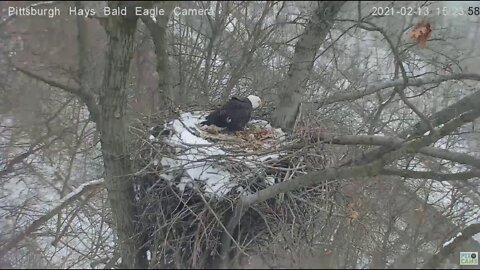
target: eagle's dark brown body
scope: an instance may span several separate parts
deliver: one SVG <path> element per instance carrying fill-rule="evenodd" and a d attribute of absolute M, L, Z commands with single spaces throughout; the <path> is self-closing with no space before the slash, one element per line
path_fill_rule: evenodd
<path fill-rule="evenodd" d="M 206 121 L 201 122 L 201 125 L 214 125 L 223 128 L 227 128 L 227 130 L 232 132 L 237 131 L 243 130 L 247 123 L 249 122 L 251 115 L 253 109 L 252 104 L 248 98 L 244 98 L 232 97 L 226 104 L 212 112 L 206 117 Z"/>

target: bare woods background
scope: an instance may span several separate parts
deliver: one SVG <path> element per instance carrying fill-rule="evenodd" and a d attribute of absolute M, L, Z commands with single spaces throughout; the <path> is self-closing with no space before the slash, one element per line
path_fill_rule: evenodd
<path fill-rule="evenodd" d="M 348 1 L 344 2 L 288 1 L 173 1 L 107 2 L 1 1 L 0 6 L 0 259 L 1 267 L 32 268 L 190 267 L 195 268 L 230 266 L 246 268 L 310 267 L 343 268 L 458 267 L 458 251 L 478 251 L 480 197 L 479 186 L 480 169 L 478 119 L 480 115 L 480 48 L 480 16 L 436 16 L 437 9 L 479 7 L 477 2 L 408 1 L 404 2 Z M 234 95 L 259 95 L 266 103 L 255 115 L 288 133 L 288 155 L 276 163 L 259 163 L 255 169 L 275 176 L 275 183 L 258 187 L 249 194 L 232 196 L 223 201 L 206 197 L 198 190 L 193 190 L 188 200 L 172 191 L 153 185 L 168 169 L 159 166 L 147 175 L 138 160 L 150 146 L 147 125 L 161 125 L 187 111 L 211 109 Z M 127 8 L 127 16 L 70 16 L 65 12 L 53 18 L 38 16 L 8 16 L 8 7 L 57 8 L 66 11 L 70 6 L 100 10 L 105 6 Z M 214 15 L 194 16 L 135 16 L 132 11 L 136 5 L 144 7 L 211 9 Z M 372 8 L 381 6 L 430 8 L 431 16 L 372 16 Z M 430 24 L 432 30 L 424 48 L 408 36 L 412 28 L 422 21 Z M 140 204 L 132 183 L 138 178 L 151 181 L 147 195 Z M 156 158 L 172 155 L 168 147 L 155 148 Z M 217 156 L 215 162 L 232 161 L 231 157 Z M 139 213 L 138 203 L 151 211 Z M 143 232 L 138 230 L 138 220 L 144 222 Z"/>

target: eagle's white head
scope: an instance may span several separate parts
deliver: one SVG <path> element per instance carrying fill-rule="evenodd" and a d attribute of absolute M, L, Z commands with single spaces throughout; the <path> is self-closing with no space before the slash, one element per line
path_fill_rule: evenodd
<path fill-rule="evenodd" d="M 246 98 L 248 98 L 252 105 L 253 109 L 257 109 L 257 108 L 261 107 L 262 103 L 261 99 L 257 96 L 253 95 L 250 95 Z"/>

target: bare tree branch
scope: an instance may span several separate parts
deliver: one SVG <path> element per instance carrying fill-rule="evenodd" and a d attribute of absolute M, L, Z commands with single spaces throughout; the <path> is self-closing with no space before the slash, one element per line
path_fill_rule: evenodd
<path fill-rule="evenodd" d="M 398 93 L 402 101 L 422 120 L 429 129 L 433 132 L 434 128 L 432 124 L 426 116 L 408 100 L 404 92 L 407 86 L 409 79 L 406 73 L 404 66 L 397 48 L 393 43 L 385 31 L 381 28 L 377 26 L 370 22 L 363 22 L 368 25 L 369 23 L 370 27 L 364 26 L 363 24 L 359 24 L 360 28 L 372 31 L 376 31 L 380 33 L 385 39 L 389 45 L 394 57 L 396 65 L 395 68 L 396 77 L 399 69 L 401 71 L 402 79 L 402 86 L 394 87 L 394 91 Z"/>
<path fill-rule="evenodd" d="M 0 177 L 2 177 L 12 172 L 13 172 L 14 166 L 19 163 L 20 163 L 28 157 L 36 152 L 41 149 L 41 147 L 35 148 L 33 144 L 27 151 L 15 157 L 8 162 L 5 166 L 5 168 L 0 171 Z"/>
<path fill-rule="evenodd" d="M 352 93 L 338 94 L 328 97 L 324 101 L 315 102 L 318 104 L 318 108 L 326 105 L 338 102 L 355 100 L 375 93 L 379 91 L 393 87 L 401 87 L 404 83 L 403 79 L 398 79 L 392 81 L 384 82 L 372 83 L 371 82 L 372 86 L 366 86 L 364 91 Z M 466 73 L 457 73 L 459 74 L 444 75 L 428 78 L 418 79 L 410 78 L 406 84 L 406 86 L 423 86 L 423 85 L 439 83 L 452 80 L 471 80 L 480 81 L 480 74 Z"/>
<path fill-rule="evenodd" d="M 0 258 L 6 255 L 7 252 L 13 248 L 20 242 L 37 229 L 49 220 L 67 206 L 87 192 L 94 190 L 99 187 L 103 185 L 104 181 L 103 179 L 98 179 L 85 183 L 81 185 L 62 199 L 57 205 L 50 210 L 44 215 L 34 221 L 27 229 L 20 233 L 15 236 L 6 243 L 0 247 Z"/>
<path fill-rule="evenodd" d="M 14 168 L 15 165 L 20 163 L 24 161 L 25 159 L 34 154 L 42 149 L 47 147 L 54 143 L 55 141 L 59 139 L 59 137 L 54 138 L 48 142 L 42 145 L 40 144 L 46 140 L 52 135 L 48 133 L 39 138 L 30 145 L 27 151 L 16 156 L 9 161 L 5 163 L 4 169 L 0 170 L 0 178 L 8 174 L 13 172 Z"/>
<path fill-rule="evenodd" d="M 91 93 L 87 92 L 81 88 L 77 88 L 73 87 L 45 78 L 25 69 L 18 66 L 14 66 L 17 70 L 34 79 L 38 80 L 47 84 L 53 87 L 61 89 L 65 91 L 73 94 L 80 98 L 80 100 L 84 102 L 89 110 L 92 120 L 97 121 L 98 117 L 99 109 L 94 97 Z"/>
<path fill-rule="evenodd" d="M 168 55 L 167 30 L 168 22 L 174 6 L 175 2 L 162 2 L 161 7 L 166 11 L 166 15 L 157 17 L 156 22 L 149 16 L 141 16 L 142 20 L 148 29 L 154 45 L 156 58 L 157 59 L 156 68 L 159 75 L 158 85 L 160 97 L 161 107 L 165 110 L 168 108 L 173 97 L 170 66 Z M 151 5 L 147 7 L 151 7 Z"/>
<path fill-rule="evenodd" d="M 432 115 L 429 119 L 434 127 L 444 124 L 456 117 L 470 110 L 476 110 L 480 101 L 480 90 L 463 98 L 457 102 Z M 389 152 L 394 150 L 394 146 L 384 146 L 366 153 L 362 153 L 361 156 L 353 158 L 345 163 L 344 166 L 348 166 L 352 164 L 366 164 L 376 159 Z M 408 137 L 412 138 L 420 136 L 426 133 L 429 129 L 422 120 L 416 124 L 402 132 L 397 137 L 404 139 Z"/>
<path fill-rule="evenodd" d="M 239 200 L 235 209 L 234 215 L 230 220 L 227 226 L 228 233 L 231 233 L 239 223 L 246 209 L 252 205 L 258 203 L 265 201 L 279 194 L 311 186 L 326 181 L 344 178 L 372 176 L 380 175 L 384 166 L 408 154 L 417 152 L 419 149 L 432 143 L 443 137 L 465 123 L 473 121 L 480 116 L 480 108 L 475 109 L 460 115 L 444 124 L 442 128 L 436 130 L 427 136 L 403 144 L 397 149 L 363 166 L 358 166 L 335 168 L 331 168 L 303 175 L 288 181 L 281 182 L 261 190 L 253 194 L 242 196 Z M 230 247 L 230 240 L 225 232 L 222 237 L 222 245 L 225 247 Z M 225 261 L 227 250 L 223 250 L 222 256 Z"/>
<path fill-rule="evenodd" d="M 460 173 L 444 174 L 436 172 L 430 171 L 418 171 L 404 170 L 392 168 L 386 168 L 381 170 L 381 174 L 388 175 L 395 175 L 404 177 L 408 178 L 423 179 L 431 179 L 439 181 L 461 180 L 463 181 L 477 177 L 480 177 L 480 170 L 473 170 L 465 172 Z"/>
<path fill-rule="evenodd" d="M 306 86 L 309 79 L 309 75 L 313 67 L 315 56 L 321 44 L 325 39 L 331 28 L 335 17 L 345 3 L 344 1 L 335 1 L 331 2 L 319 2 L 318 6 L 315 10 L 303 33 L 295 46 L 294 56 L 284 82 L 278 94 L 279 99 L 277 102 L 277 107 L 273 114 L 274 125 L 287 130 L 293 130 L 293 129 L 303 94 L 303 90 Z"/>
<path fill-rule="evenodd" d="M 300 176 L 288 181 L 281 182 L 252 194 L 240 197 L 235 208 L 233 217 L 229 221 L 227 228 L 228 232 L 231 234 L 240 221 L 245 211 L 254 204 L 262 202 L 274 197 L 279 194 L 311 186 L 326 181 L 342 178 L 361 177 L 378 175 L 381 168 L 379 163 L 369 165 L 344 168 L 330 168 Z M 227 233 L 222 234 L 222 247 L 230 247 L 230 239 Z M 230 251 L 223 249 L 223 261 L 225 262 L 226 255 Z"/>
<path fill-rule="evenodd" d="M 418 150 L 418 152 L 422 154 L 447 160 L 453 161 L 458 163 L 472 166 L 476 168 L 480 169 L 480 159 L 470 155 L 462 153 L 450 151 L 445 149 L 441 149 L 433 147 L 424 147 Z"/>
<path fill-rule="evenodd" d="M 90 90 L 89 86 L 88 69 L 89 69 L 88 62 L 89 56 L 87 52 L 88 45 L 87 36 L 87 30 L 85 18 L 84 16 L 77 16 L 77 35 L 78 45 L 79 77 L 80 87 L 79 92 L 81 93 L 75 95 L 80 97 L 82 101 L 86 104 L 90 112 L 90 117 L 95 123 L 98 119 L 98 108 L 96 100 L 94 94 Z M 75 1 L 76 8 L 80 9 L 84 8 L 80 1 Z"/>
<path fill-rule="evenodd" d="M 441 248 L 439 252 L 432 256 L 430 260 L 424 265 L 423 269 L 436 269 L 448 256 L 454 252 L 457 247 L 458 247 L 464 242 L 468 240 L 473 236 L 478 233 L 480 233 L 480 224 L 473 224 L 468 226 L 459 233 L 457 237 L 456 237 L 449 243 L 445 245 Z"/>
<path fill-rule="evenodd" d="M 257 50 L 273 31 L 265 33 L 262 32 L 261 29 L 267 14 L 268 14 L 274 5 L 274 3 L 266 1 L 263 10 L 258 20 L 255 24 L 252 33 L 248 35 L 248 39 L 245 43 L 246 46 L 242 49 L 241 54 L 240 60 L 235 66 L 227 83 L 225 88 L 222 93 L 222 100 L 226 100 L 234 88 L 240 80 L 251 63 L 254 58 L 253 56 Z"/>
<path fill-rule="evenodd" d="M 387 136 L 365 135 L 345 135 L 331 134 L 319 133 L 313 135 L 315 140 L 331 144 L 348 145 L 374 145 L 395 147 L 400 145 L 406 141 L 396 137 Z M 456 162 L 474 167 L 480 169 L 480 159 L 464 153 L 454 152 L 449 150 L 426 146 L 418 149 L 418 153 L 426 155 Z M 303 146 L 303 144 L 299 144 L 299 146 Z"/>
<path fill-rule="evenodd" d="M 404 144 L 398 149 L 390 153 L 378 157 L 376 161 L 380 161 L 385 165 L 398 159 L 408 154 L 416 153 L 422 148 L 435 142 L 441 138 L 449 134 L 459 127 L 466 123 L 473 121 L 480 116 L 480 108 L 464 113 L 453 119 L 444 124 L 442 128 L 435 130 L 426 136 L 419 139 L 416 139 Z"/>

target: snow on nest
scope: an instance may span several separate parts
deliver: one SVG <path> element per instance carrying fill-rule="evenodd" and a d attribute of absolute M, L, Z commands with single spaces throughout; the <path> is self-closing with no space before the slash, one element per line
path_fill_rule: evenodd
<path fill-rule="evenodd" d="M 192 185 L 194 180 L 204 184 L 204 194 L 211 195 L 224 196 L 233 188 L 237 186 L 238 175 L 234 175 L 226 168 L 233 163 L 242 164 L 250 169 L 253 174 L 257 163 L 279 158 L 279 153 L 273 150 L 274 144 L 278 145 L 285 135 L 280 129 L 273 129 L 267 121 L 259 120 L 253 120 L 248 123 L 246 133 L 257 131 L 267 132 L 269 136 L 261 140 L 255 140 L 255 149 L 249 149 L 251 137 L 240 137 L 230 134 L 213 132 L 213 134 L 206 131 L 204 127 L 200 127 L 199 123 L 204 120 L 205 112 L 185 112 L 178 118 L 165 125 L 165 130 L 170 130 L 170 135 L 163 137 L 163 141 L 175 149 L 175 155 L 168 157 L 163 157 L 160 162 L 163 167 L 164 173 L 159 176 L 168 181 L 175 179 L 175 172 L 182 168 L 184 172 L 178 182 L 178 177 L 176 185 L 182 192 L 187 185 Z M 266 184 L 274 184 L 273 180 L 267 177 Z"/>

